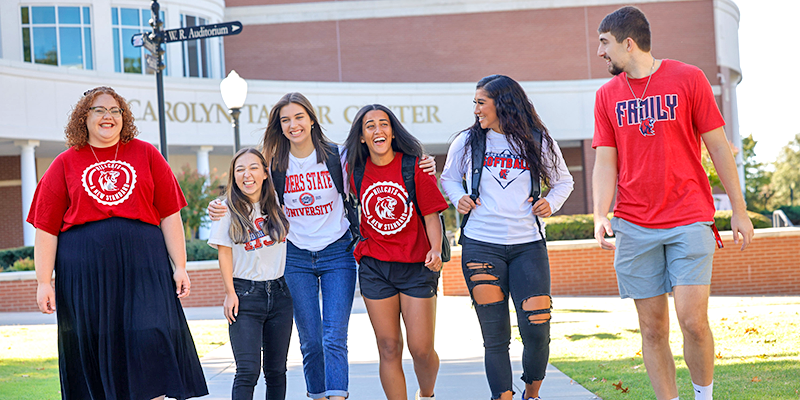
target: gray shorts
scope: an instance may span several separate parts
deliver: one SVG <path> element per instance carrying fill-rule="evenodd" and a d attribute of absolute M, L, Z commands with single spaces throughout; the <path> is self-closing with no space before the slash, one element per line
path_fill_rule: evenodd
<path fill-rule="evenodd" d="M 611 225 L 616 238 L 615 267 L 621 298 L 645 299 L 671 292 L 674 286 L 683 285 L 709 285 L 711 280 L 713 257 L 716 244 L 711 226 L 712 222 L 699 222 L 683 226 L 665 229 L 654 229 L 642 227 L 618 218 L 612 218 Z"/>

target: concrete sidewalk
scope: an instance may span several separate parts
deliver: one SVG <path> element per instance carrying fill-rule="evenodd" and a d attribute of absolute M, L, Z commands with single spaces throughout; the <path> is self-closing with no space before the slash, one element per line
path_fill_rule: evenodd
<path fill-rule="evenodd" d="M 489 399 L 490 393 L 483 366 L 483 350 L 480 327 L 469 297 L 438 296 L 435 348 L 441 360 L 435 392 L 438 400 Z M 372 327 L 361 296 L 356 294 L 350 321 L 348 344 L 350 371 L 350 398 L 356 400 L 385 399 L 378 374 L 378 352 Z M 211 395 L 201 398 L 217 400 L 229 399 L 235 371 L 235 365 L 230 345 L 226 344 L 207 354 L 201 360 Z M 598 399 L 595 395 L 576 383 L 549 364 L 540 395 L 546 400 L 579 400 Z M 288 400 L 306 400 L 306 389 L 302 368 L 302 358 L 296 330 L 292 336 L 288 360 Z M 23 325 L 56 324 L 55 314 L 48 315 L 35 312 L 19 313 L 0 313 L 0 325 Z M 520 361 L 522 350 L 522 343 L 512 339 L 510 352 L 512 361 L 516 399 L 521 397 L 523 383 L 519 378 L 522 373 Z M 188 320 L 224 320 L 221 307 L 191 307 L 183 309 Z M 405 349 L 403 362 L 409 399 L 413 399 L 417 386 L 411 357 Z M 580 308 L 586 298 L 555 298 L 562 307 L 566 301 L 568 308 Z M 265 383 L 260 379 L 253 399 L 265 399 Z M 555 313 L 552 323 L 564 322 L 575 315 Z M 620 302 L 618 298 L 599 298 L 590 301 Z M 635 318 L 635 310 L 630 317 Z"/>
<path fill-rule="evenodd" d="M 441 361 L 435 392 L 438 400 L 459 399 L 490 399 L 490 393 L 483 367 L 483 349 L 480 328 L 469 298 L 440 296 L 438 302 L 435 347 Z M 384 399 L 378 372 L 378 352 L 373 331 L 361 296 L 356 295 L 350 322 L 348 343 L 350 371 L 350 398 L 358 400 Z M 202 399 L 229 399 L 235 370 L 235 366 L 230 346 L 226 344 L 208 354 L 201 359 L 211 395 Z M 572 400 L 597 399 L 595 395 L 573 381 L 550 364 L 540 393 L 543 399 Z M 296 332 L 293 332 L 288 359 L 287 400 L 307 400 L 302 367 L 302 359 Z M 522 373 L 520 361 L 522 350 L 521 342 L 512 340 L 511 351 L 516 399 L 520 398 L 524 384 L 519 378 Z M 417 386 L 412 360 L 406 349 L 403 362 L 409 399 L 413 399 Z M 209 308 L 186 308 L 188 319 L 216 319 L 222 316 L 221 307 Z M 265 386 L 262 378 L 256 389 L 255 399 L 263 399 L 265 395 Z"/>

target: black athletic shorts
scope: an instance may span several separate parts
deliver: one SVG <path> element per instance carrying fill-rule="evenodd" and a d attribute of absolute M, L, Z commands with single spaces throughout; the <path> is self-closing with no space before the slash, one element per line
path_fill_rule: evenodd
<path fill-rule="evenodd" d="M 359 286 L 363 297 L 372 300 L 378 300 L 388 298 L 400 293 L 417 298 L 430 298 L 436 295 L 440 273 L 432 271 L 421 263 L 384 262 L 367 256 L 361 258 L 359 268 Z"/>

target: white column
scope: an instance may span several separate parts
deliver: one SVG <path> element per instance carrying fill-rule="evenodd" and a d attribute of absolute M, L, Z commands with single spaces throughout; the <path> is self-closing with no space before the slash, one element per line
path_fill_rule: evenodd
<path fill-rule="evenodd" d="M 93 39 L 92 44 L 94 55 L 94 67 L 96 71 L 104 73 L 115 73 L 114 52 L 114 42 L 112 34 L 111 13 L 112 4 L 110 0 L 93 0 L 91 10 L 92 16 L 91 16 Z M 130 37 L 126 38 L 122 38 L 123 43 L 130 42 Z M 86 90 L 95 87 L 87 84 Z M 149 0 L 146 5 L 141 8 L 149 8 Z"/>
<path fill-rule="evenodd" d="M 22 202 L 23 233 L 24 243 L 25 246 L 33 246 L 35 237 L 35 228 L 26 222 L 37 184 L 35 149 L 40 143 L 38 140 L 25 140 L 23 141 L 15 141 L 14 144 L 21 147 L 20 161 L 21 163 L 21 180 Z"/>
<path fill-rule="evenodd" d="M 739 129 L 738 114 L 738 108 L 737 91 L 738 82 L 729 87 L 731 98 L 731 109 L 732 111 L 730 124 L 732 133 L 733 145 L 740 150 L 736 154 L 735 158 L 740 180 L 740 188 L 744 197 L 745 195 L 746 188 L 745 184 L 744 165 L 742 137 Z"/>
<path fill-rule="evenodd" d="M 209 183 L 208 178 L 210 174 L 209 159 L 209 153 L 213 150 L 213 146 L 201 146 L 197 151 L 197 168 L 198 174 L 206 176 L 206 186 Z M 198 235 L 199 239 L 207 240 L 210 234 L 209 225 L 201 225 L 198 231 Z M 207 218 L 204 218 L 204 223 L 210 222 Z"/>
<path fill-rule="evenodd" d="M 0 57 L 7 60 L 19 61 L 23 61 L 23 51 L 21 29 L 20 23 L 21 21 L 20 6 L 18 2 L 4 1 L 0 3 L 0 48 L 1 52 Z"/>
<path fill-rule="evenodd" d="M 201 175 L 209 176 L 210 171 L 209 162 L 209 153 L 213 150 L 214 146 L 200 146 L 197 152 L 197 172 Z"/>

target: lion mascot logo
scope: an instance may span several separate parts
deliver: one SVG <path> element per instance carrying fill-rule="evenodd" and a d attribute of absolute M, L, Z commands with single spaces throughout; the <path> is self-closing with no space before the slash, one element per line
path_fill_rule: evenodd
<path fill-rule="evenodd" d="M 394 208 L 397 204 L 397 200 L 392 197 L 387 196 L 385 197 L 378 197 L 376 207 L 376 213 L 380 218 L 385 219 L 396 219 L 394 212 Z"/>
<path fill-rule="evenodd" d="M 109 192 L 117 191 L 118 189 L 116 185 L 120 172 L 114 171 L 101 171 L 100 176 L 98 180 L 100 186 L 104 191 Z"/>

